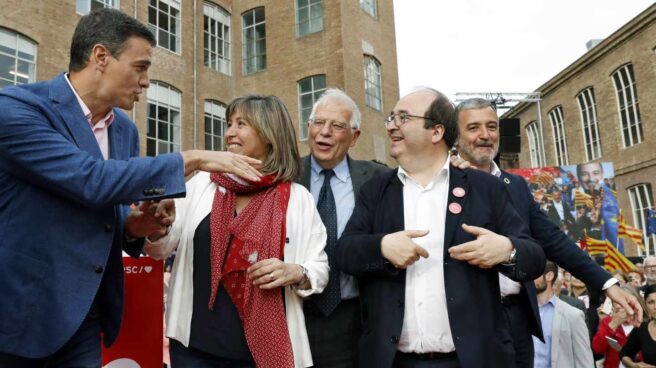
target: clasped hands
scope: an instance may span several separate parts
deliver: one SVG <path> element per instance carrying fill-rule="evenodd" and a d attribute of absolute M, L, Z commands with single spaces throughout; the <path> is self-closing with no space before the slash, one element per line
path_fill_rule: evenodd
<path fill-rule="evenodd" d="M 462 224 L 463 230 L 470 234 L 474 235 L 477 239 L 452 247 L 448 250 L 451 258 L 467 262 L 472 265 L 482 268 L 491 268 L 498 264 L 507 262 L 513 249 L 513 245 L 509 239 L 484 228 Z M 429 230 L 405 230 L 385 235 L 381 241 L 381 253 L 395 267 L 404 269 L 423 258 L 429 258 L 429 252 L 412 240 L 428 235 Z"/>
<path fill-rule="evenodd" d="M 270 258 L 259 261 L 252 265 L 247 270 L 247 275 L 254 285 L 262 289 L 273 289 L 279 287 L 283 287 L 291 285 L 295 285 L 300 289 L 309 289 L 309 283 L 301 265 L 290 263 L 286 263 L 276 258 Z"/>
<path fill-rule="evenodd" d="M 168 234 L 168 232 L 176 217 L 175 204 L 174 200 L 170 199 L 165 199 L 158 201 L 143 201 L 137 207 L 132 209 L 125 222 L 125 234 L 130 237 L 135 238 L 149 237 L 150 240 L 154 241 Z"/>

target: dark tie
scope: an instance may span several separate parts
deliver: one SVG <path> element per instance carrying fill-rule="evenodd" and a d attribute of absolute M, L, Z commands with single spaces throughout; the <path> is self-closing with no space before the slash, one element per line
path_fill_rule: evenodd
<path fill-rule="evenodd" d="M 327 231 L 327 240 L 325 248 L 330 266 L 329 281 L 323 293 L 319 294 L 314 297 L 314 301 L 319 310 L 327 317 L 334 310 L 341 300 L 340 283 L 340 273 L 336 270 L 334 260 L 334 254 L 337 241 L 337 221 L 336 206 L 330 183 L 331 178 L 334 174 L 334 170 L 322 170 L 324 177 L 323 185 L 320 191 L 317 208 L 323 223 Z"/>

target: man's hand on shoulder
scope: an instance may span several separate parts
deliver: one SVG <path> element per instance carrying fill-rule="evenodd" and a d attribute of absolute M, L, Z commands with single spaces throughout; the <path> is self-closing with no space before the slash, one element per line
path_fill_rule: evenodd
<path fill-rule="evenodd" d="M 422 237 L 428 234 L 429 230 L 406 230 L 385 235 L 381 241 L 381 250 L 383 257 L 387 259 L 395 267 L 404 269 L 418 261 L 421 257 L 428 258 L 429 254 L 424 248 L 418 245 L 412 240 L 413 238 Z"/>
<path fill-rule="evenodd" d="M 452 166 L 456 167 L 460 169 L 466 169 L 470 167 L 471 167 L 471 163 L 468 161 L 457 155 L 452 154 L 450 157 Z"/>
<path fill-rule="evenodd" d="M 451 257 L 458 260 L 465 261 L 472 265 L 482 268 L 491 268 L 501 263 L 509 263 L 512 252 L 514 248 L 509 238 L 497 234 L 484 228 L 462 224 L 463 230 L 475 236 L 476 239 L 450 248 L 448 250 Z"/>

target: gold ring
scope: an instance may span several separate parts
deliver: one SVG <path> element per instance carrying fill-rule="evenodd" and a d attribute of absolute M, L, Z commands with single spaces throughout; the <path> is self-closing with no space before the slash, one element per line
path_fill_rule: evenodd
<path fill-rule="evenodd" d="M 273 280 L 274 279 L 274 275 L 272 271 L 269 275 L 268 275 L 270 280 Z"/>

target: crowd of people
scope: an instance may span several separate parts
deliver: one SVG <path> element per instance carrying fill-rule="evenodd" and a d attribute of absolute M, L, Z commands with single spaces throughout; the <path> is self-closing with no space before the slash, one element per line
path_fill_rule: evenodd
<path fill-rule="evenodd" d="M 294 125 L 286 106 L 275 96 L 254 94 L 235 98 L 226 110 L 225 152 L 189 151 L 139 158 L 137 129 L 121 109 L 130 110 L 148 84 L 148 73 L 155 39 L 146 26 L 119 11 L 104 8 L 82 17 L 72 38 L 70 70 L 49 81 L 0 89 L 0 221 L 5 229 L 0 244 L 0 367 L 100 367 L 100 344 L 111 345 L 119 332 L 123 301 L 122 249 L 135 258 L 143 253 L 161 259 L 175 251 L 166 303 L 166 325 L 172 367 L 548 367 L 592 367 L 592 350 L 605 357 L 605 364 L 646 367 L 652 362 L 655 327 L 643 313 L 655 308 L 656 296 L 648 286 L 642 295 L 601 268 L 539 207 L 523 179 L 500 169 L 493 160 L 499 147 L 499 120 L 493 105 L 483 99 L 470 99 L 455 106 L 444 94 L 422 86 L 399 99 L 384 123 L 396 169 L 348 156 L 361 134 L 361 114 L 355 101 L 340 89 L 328 89 L 314 105 L 308 124 L 310 155 L 299 156 Z M 582 282 L 563 280 L 576 301 L 587 298 L 588 312 L 603 295 L 611 305 L 591 340 L 583 312 L 558 299 L 559 266 Z M 656 259 L 644 262 L 647 284 L 656 273 Z"/>
<path fill-rule="evenodd" d="M 598 161 L 576 165 L 576 176 L 565 167 L 557 168 L 562 171 L 556 174 L 549 171 L 542 171 L 529 185 L 536 201 L 540 203 L 540 207 L 548 216 L 556 224 L 575 241 L 579 241 L 588 236 L 595 239 L 602 239 L 602 206 L 604 202 L 604 196 L 611 195 L 615 188 L 614 178 L 605 177 L 603 164 Z M 611 190 L 611 194 L 603 189 L 604 187 Z"/>

